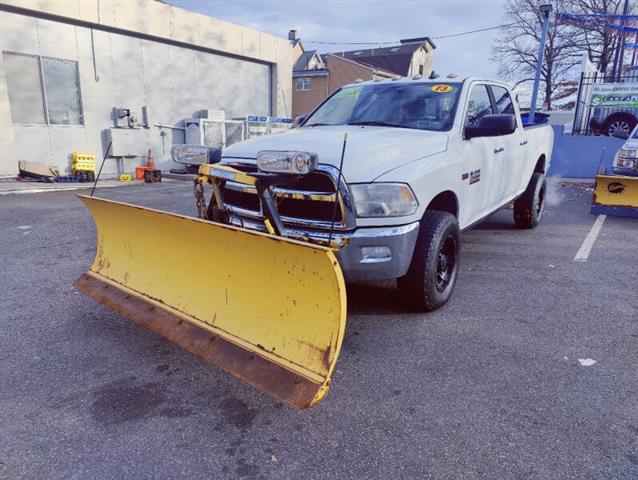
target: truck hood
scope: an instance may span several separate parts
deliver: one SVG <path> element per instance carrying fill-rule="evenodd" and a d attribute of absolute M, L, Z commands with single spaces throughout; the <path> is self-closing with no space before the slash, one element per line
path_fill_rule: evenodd
<path fill-rule="evenodd" d="M 369 182 L 389 171 L 408 163 L 445 151 L 449 140 L 445 133 L 411 129 L 370 126 L 324 126 L 300 128 L 281 134 L 275 134 L 250 140 L 228 147 L 224 152 L 222 162 L 241 160 L 253 163 L 259 150 L 274 150 L 303 151 L 317 153 L 319 164 L 328 164 L 339 168 L 344 133 L 348 132 L 348 140 L 343 165 L 343 175 L 348 183 Z"/>
<path fill-rule="evenodd" d="M 625 144 L 624 144 L 622 148 L 629 149 L 638 149 L 638 139 L 632 139 L 634 138 L 627 140 Z"/>

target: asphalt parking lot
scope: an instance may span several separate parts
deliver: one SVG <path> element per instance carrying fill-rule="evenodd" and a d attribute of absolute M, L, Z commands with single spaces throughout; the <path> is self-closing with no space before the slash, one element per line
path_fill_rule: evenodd
<path fill-rule="evenodd" d="M 70 283 L 91 265 L 95 246 L 93 223 L 73 192 L 0 196 L 0 273 L 2 289 L 0 319 L 0 479 L 21 479 L 424 478 L 638 479 L 638 221 L 608 216 L 586 262 L 573 260 L 595 219 L 588 211 L 592 193 L 582 187 L 554 186 L 542 224 L 534 231 L 515 230 L 509 209 L 499 212 L 476 228 L 463 234 L 462 271 L 451 303 L 435 313 L 419 314 L 403 308 L 393 284 L 348 285 L 349 314 L 346 336 L 329 395 L 316 408 L 296 412 L 74 291 Z M 193 215 L 192 190 L 186 183 L 99 189 L 97 195 Z"/>

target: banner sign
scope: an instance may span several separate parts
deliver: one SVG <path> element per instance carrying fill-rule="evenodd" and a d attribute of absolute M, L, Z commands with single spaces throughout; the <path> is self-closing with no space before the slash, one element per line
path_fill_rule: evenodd
<path fill-rule="evenodd" d="M 591 90 L 591 95 L 589 105 L 592 107 L 615 107 L 638 108 L 638 83 L 607 83 L 605 84 L 593 84 Z"/>

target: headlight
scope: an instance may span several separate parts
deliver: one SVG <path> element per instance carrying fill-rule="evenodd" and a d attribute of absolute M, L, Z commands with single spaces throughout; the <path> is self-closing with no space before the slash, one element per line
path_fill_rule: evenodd
<path fill-rule="evenodd" d="M 382 183 L 375 183 L 371 184 L 356 184 L 350 186 L 356 207 L 357 217 L 391 217 L 406 216 L 415 213 L 418 207 L 418 203 L 412 191 L 409 186 L 404 184 Z"/>
<path fill-rule="evenodd" d="M 309 152 L 283 151 L 261 151 L 257 153 L 257 165 L 259 169 L 264 172 L 279 173 L 285 173 L 303 175 L 310 173 L 316 168 L 317 162 L 317 155 Z"/>
<path fill-rule="evenodd" d="M 619 151 L 619 157 L 630 159 L 638 159 L 638 149 L 632 148 L 621 148 Z"/>
<path fill-rule="evenodd" d="M 206 147 L 197 145 L 181 144 L 176 144 L 171 147 L 171 156 L 173 160 L 178 163 L 190 165 L 199 165 L 209 163 L 209 149 Z"/>
<path fill-rule="evenodd" d="M 638 165 L 638 150 L 631 148 L 621 148 L 618 152 L 614 160 L 614 166 L 628 168 L 636 168 Z"/>

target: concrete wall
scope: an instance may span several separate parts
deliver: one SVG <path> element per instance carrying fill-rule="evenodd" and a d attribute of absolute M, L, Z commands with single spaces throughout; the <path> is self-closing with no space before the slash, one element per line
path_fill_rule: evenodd
<path fill-rule="evenodd" d="M 0 55 L 0 175 L 14 175 L 18 173 L 18 164 L 16 160 L 14 135 L 10 110 L 8 107 L 8 94 L 4 71 L 2 67 L 2 59 Z M 0 28 L 3 26 L 0 22 Z"/>
<path fill-rule="evenodd" d="M 549 176 L 569 178 L 593 178 L 596 174 L 600 164 L 609 172 L 615 155 L 625 141 L 613 137 L 601 136 L 582 136 L 562 135 L 562 127 L 554 127 L 555 134 L 553 155 L 549 172 Z"/>
<path fill-rule="evenodd" d="M 63 2 L 43 2 L 0 0 L 1 50 L 78 61 L 84 120 L 84 125 L 15 125 L 5 133 L 5 113 L 10 111 L 4 82 L 0 84 L 0 109 L 2 113 L 2 158 L 0 162 L 0 175 L 14 173 L 18 160 L 23 159 L 53 163 L 68 172 L 71 151 L 89 151 L 101 157 L 105 151 L 104 130 L 113 126 L 113 107 L 132 108 L 141 118 L 143 106 L 148 109 L 149 122 L 182 127 L 182 120 L 193 117 L 201 109 L 224 109 L 229 117 L 251 114 L 291 116 L 291 89 L 292 49 L 287 40 L 153 1 L 127 0 L 67 0 Z M 168 157 L 171 144 L 184 142 L 181 130 L 166 130 L 167 136 L 160 135 L 160 129 L 152 126 L 138 133 L 145 146 L 150 144 L 160 168 L 166 169 L 174 166 Z M 114 161 L 106 161 L 105 173 L 116 172 Z M 126 160 L 126 170 L 131 170 L 141 159 Z M 11 153 L 10 133 L 14 137 L 15 154 Z"/>

